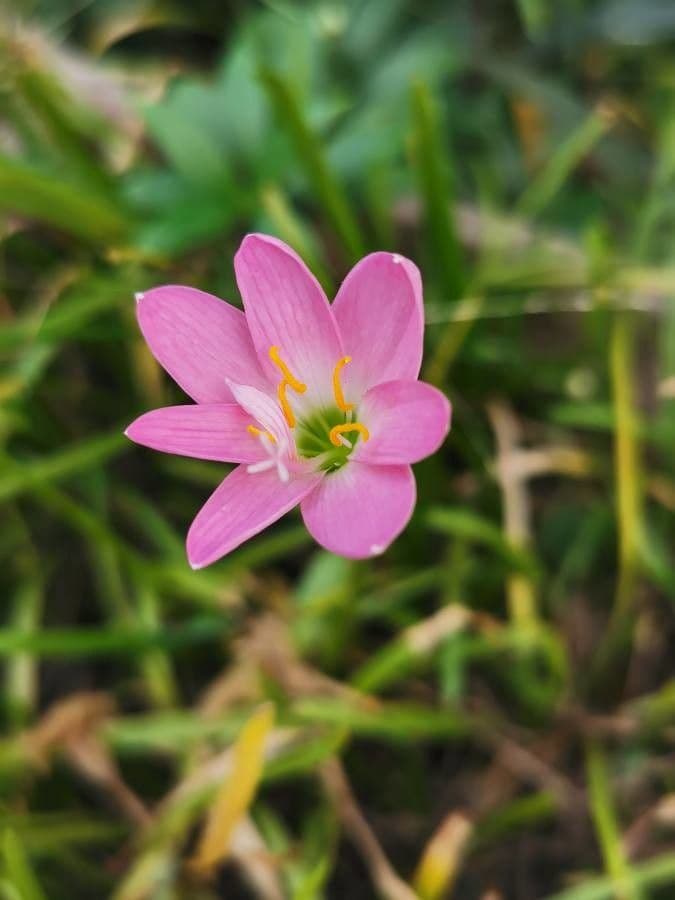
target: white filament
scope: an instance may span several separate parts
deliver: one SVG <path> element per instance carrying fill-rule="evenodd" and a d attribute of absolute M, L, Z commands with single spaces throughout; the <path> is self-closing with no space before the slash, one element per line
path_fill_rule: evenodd
<path fill-rule="evenodd" d="M 269 470 L 277 466 L 275 459 L 270 458 L 247 466 L 247 472 L 250 474 L 255 474 Z"/>
<path fill-rule="evenodd" d="M 247 473 L 252 474 L 261 473 L 276 468 L 279 479 L 283 483 L 287 483 L 290 479 L 290 473 L 282 458 L 287 448 L 287 443 L 283 441 L 279 444 L 275 443 L 269 434 L 263 432 L 259 435 L 259 439 L 263 447 L 268 454 L 268 458 L 259 462 L 247 465 Z"/>

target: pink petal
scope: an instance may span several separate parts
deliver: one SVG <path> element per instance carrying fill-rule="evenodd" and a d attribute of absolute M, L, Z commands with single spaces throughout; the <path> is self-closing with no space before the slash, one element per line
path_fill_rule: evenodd
<path fill-rule="evenodd" d="M 282 380 L 281 371 L 269 360 L 269 350 L 274 345 L 294 377 L 307 385 L 307 393 L 300 396 L 289 390 L 289 398 L 294 405 L 332 403 L 332 371 L 342 354 L 339 336 L 327 298 L 318 282 L 295 252 L 281 241 L 262 234 L 250 234 L 245 237 L 235 258 L 235 272 L 252 338 L 264 372 L 274 385 Z"/>
<path fill-rule="evenodd" d="M 288 483 L 281 483 L 275 469 L 249 475 L 246 466 L 240 466 L 231 472 L 209 498 L 197 515 L 190 528 L 187 537 L 187 554 L 191 567 L 198 569 L 208 565 L 225 555 L 245 541 L 276 521 L 300 502 L 317 484 L 322 476 L 318 474 L 291 479 Z"/>
<path fill-rule="evenodd" d="M 318 543 L 338 555 L 357 559 L 381 554 L 401 532 L 409 520 L 415 504 L 416 490 L 414 477 L 409 466 L 375 466 L 350 460 L 342 469 L 326 475 L 320 485 L 301 503 L 302 515 L 308 529 Z"/>
<path fill-rule="evenodd" d="M 428 384 L 417 381 L 389 381 L 371 388 L 364 396 L 358 408 L 358 419 L 369 429 L 370 437 L 368 441 L 359 440 L 350 458 L 373 464 L 387 465 L 416 462 L 435 452 L 443 442 L 449 430 L 451 410 L 450 403 L 442 392 Z"/>
<path fill-rule="evenodd" d="M 339 328 L 345 353 L 352 357 L 352 361 L 344 370 L 344 387 L 346 399 L 359 398 L 369 387 L 384 381 L 417 379 L 422 359 L 424 316 L 421 279 L 419 271 L 413 263 L 397 254 L 378 252 L 365 257 L 349 273 L 341 286 L 333 305 L 333 313 Z"/>
<path fill-rule="evenodd" d="M 168 407 L 154 410 L 141 416 L 133 422 L 125 432 L 127 437 L 139 444 L 163 452 L 209 460 L 228 462 L 253 462 L 266 458 L 266 453 L 258 438 L 250 434 L 246 427 L 256 421 L 237 404 L 201 404 Z"/>
<path fill-rule="evenodd" d="M 226 382 L 226 378 L 263 388 L 269 387 L 260 369 L 243 313 L 226 302 L 194 288 L 178 286 L 165 286 L 152 289 L 138 296 L 137 315 L 141 330 L 154 356 L 186 393 L 199 403 L 227 402 L 233 399 Z"/>

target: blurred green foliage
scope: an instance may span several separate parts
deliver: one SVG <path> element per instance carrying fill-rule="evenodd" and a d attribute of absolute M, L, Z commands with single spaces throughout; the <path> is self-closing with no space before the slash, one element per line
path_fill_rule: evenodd
<path fill-rule="evenodd" d="M 413 898 L 668 898 L 674 891 L 673 814 L 675 443 L 675 6 L 663 0 L 520 0 L 509 3 L 373 0 L 247 3 L 27 0 L 0 9 L 0 548 L 6 611 L 0 633 L 4 738 L 0 746 L 0 895 L 17 900 L 75 898 Z M 188 283 L 237 302 L 232 253 L 250 229 L 278 234 L 302 254 L 331 293 L 361 254 L 380 247 L 407 254 L 423 268 L 428 329 L 425 374 L 454 401 L 453 433 L 441 453 L 416 468 L 420 501 L 409 529 L 381 560 L 356 564 L 319 551 L 292 517 L 209 569 L 193 573 L 184 561 L 183 534 L 202 501 L 223 476 L 225 467 L 144 452 L 125 441 L 121 431 L 139 412 L 182 398 L 149 358 L 134 320 L 133 293 L 160 283 Z M 229 766 L 227 750 L 254 708 L 267 698 L 276 704 L 278 722 L 246 833 L 233 860 L 207 879 L 189 866 L 193 837 Z"/>

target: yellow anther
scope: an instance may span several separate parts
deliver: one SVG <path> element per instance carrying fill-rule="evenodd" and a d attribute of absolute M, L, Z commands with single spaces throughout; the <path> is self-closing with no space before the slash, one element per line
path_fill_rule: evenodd
<path fill-rule="evenodd" d="M 296 393 L 304 393 L 307 389 L 306 385 L 295 378 L 284 361 L 280 358 L 278 346 L 271 346 L 269 350 L 269 356 L 271 360 L 280 370 L 287 385 L 291 387 Z"/>
<path fill-rule="evenodd" d="M 296 423 L 295 415 L 286 396 L 286 387 L 293 387 L 285 379 L 278 385 L 277 392 L 279 401 L 284 416 L 290 428 L 294 428 Z"/>
<path fill-rule="evenodd" d="M 335 400 L 338 407 L 341 411 L 348 412 L 354 409 L 355 404 L 346 402 L 343 393 L 340 381 L 340 374 L 343 367 L 353 359 L 349 356 L 345 356 L 339 360 L 334 369 L 333 376 L 333 387 Z"/>
<path fill-rule="evenodd" d="M 266 437 L 273 443 L 277 443 L 275 436 L 271 432 L 262 430 L 253 425 L 248 425 L 247 428 L 248 432 L 254 436 L 259 437 L 264 435 Z"/>
<path fill-rule="evenodd" d="M 290 428 L 295 427 L 296 421 L 295 416 L 286 395 L 286 388 L 289 387 L 297 393 L 302 394 L 307 390 L 307 385 L 295 378 L 286 364 L 279 355 L 279 347 L 275 345 L 270 347 L 269 352 L 269 356 L 271 360 L 280 370 L 283 376 L 283 380 L 279 384 L 277 389 L 279 401 L 282 409 L 283 414 Z"/>
<path fill-rule="evenodd" d="M 358 422 L 340 424 L 331 428 L 329 434 L 329 438 L 332 444 L 336 446 L 341 446 L 339 435 L 351 432 L 358 432 L 364 441 L 368 441 L 370 436 L 367 428 L 362 424 Z"/>

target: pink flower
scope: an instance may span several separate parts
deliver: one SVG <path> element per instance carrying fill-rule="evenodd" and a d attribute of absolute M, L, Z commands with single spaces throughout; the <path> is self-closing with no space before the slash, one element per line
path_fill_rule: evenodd
<path fill-rule="evenodd" d="M 139 417 L 125 432 L 132 441 L 163 452 L 239 464 L 216 489 L 195 518 L 187 537 L 187 556 L 193 569 L 211 564 L 300 504 L 305 525 L 322 547 L 348 558 L 366 558 L 383 552 L 405 527 L 414 508 L 416 488 L 410 465 L 432 453 L 441 445 L 449 429 L 450 403 L 440 391 L 418 379 L 423 347 L 423 307 L 421 277 L 415 265 L 397 254 L 378 252 L 363 258 L 348 275 L 331 307 L 317 280 L 290 247 L 270 236 L 255 234 L 246 236 L 235 258 L 235 270 L 246 313 L 198 289 L 175 286 L 158 287 L 138 296 L 138 323 L 154 356 L 196 404 L 157 409 Z"/>

